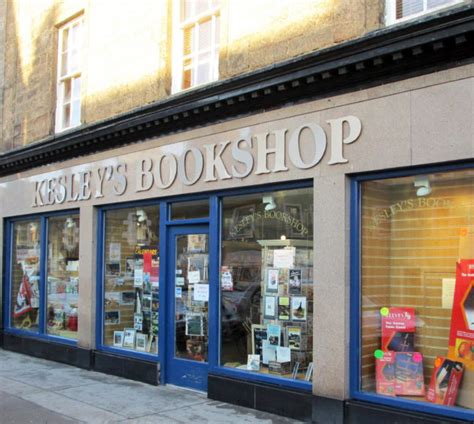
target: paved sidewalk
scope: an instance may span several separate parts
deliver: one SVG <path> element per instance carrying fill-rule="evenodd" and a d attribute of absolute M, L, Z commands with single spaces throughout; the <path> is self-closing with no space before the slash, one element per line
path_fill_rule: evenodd
<path fill-rule="evenodd" d="M 0 423 L 4 424 L 113 423 L 164 423 L 168 424 L 181 423 L 226 423 L 267 423 L 276 423 L 287 424 L 300 422 L 208 399 L 205 394 L 169 386 L 153 386 L 116 377 L 94 372 L 7 351 L 0 349 Z"/>

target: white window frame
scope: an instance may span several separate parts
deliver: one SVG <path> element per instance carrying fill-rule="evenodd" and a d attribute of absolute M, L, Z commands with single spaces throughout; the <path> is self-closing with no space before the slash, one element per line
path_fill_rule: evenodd
<path fill-rule="evenodd" d="M 220 16 L 220 6 L 209 7 L 205 12 L 195 15 L 185 20 L 180 19 L 184 9 L 183 0 L 174 0 L 173 5 L 173 49 L 172 53 L 173 57 L 172 68 L 172 93 L 176 93 L 181 91 L 186 90 L 218 80 L 219 76 L 219 57 L 220 35 L 216 33 L 216 18 Z M 210 71 L 209 80 L 203 83 L 197 84 L 196 79 L 198 73 L 194 71 L 192 75 L 193 80 L 190 87 L 183 88 L 182 84 L 183 80 L 184 62 L 187 58 L 192 60 L 192 68 L 197 69 L 198 62 L 195 59 L 197 49 L 195 47 L 199 42 L 198 35 L 195 39 L 191 50 L 191 54 L 184 56 L 184 30 L 188 29 L 194 26 L 196 27 L 203 22 L 210 20 L 211 20 L 211 43 L 209 51 L 210 55 Z"/>
<path fill-rule="evenodd" d="M 81 91 L 78 97 L 74 97 L 73 91 L 74 82 L 80 79 L 82 91 L 82 59 L 84 39 L 84 18 L 82 15 L 69 21 L 58 28 L 57 61 L 57 79 L 56 102 L 56 108 L 55 131 L 60 132 L 79 126 L 82 122 L 81 105 Z M 82 39 L 79 40 L 79 45 L 72 45 L 71 38 L 68 39 L 67 56 L 67 64 L 68 68 L 71 63 L 71 54 L 74 49 L 78 52 L 78 61 L 79 65 L 78 69 L 71 71 L 67 68 L 65 75 L 61 75 L 61 71 L 63 66 L 62 49 L 64 35 L 66 31 L 70 31 L 73 27 L 78 25 L 81 26 Z M 79 122 L 72 124 L 73 110 L 73 103 L 78 100 L 79 116 Z M 64 110 L 67 105 L 70 105 L 69 112 L 69 125 L 63 127 Z M 64 88 L 66 83 L 70 83 L 71 91 L 69 100 L 65 102 L 64 95 Z"/>
<path fill-rule="evenodd" d="M 452 6 L 463 2 L 465 0 L 451 0 L 451 2 L 447 4 L 432 8 L 428 9 L 428 0 L 423 0 L 423 11 L 398 19 L 396 17 L 396 12 L 397 0 L 385 0 L 385 23 L 387 26 L 411 20 L 424 15 L 433 13 L 442 9 L 447 8 Z"/>

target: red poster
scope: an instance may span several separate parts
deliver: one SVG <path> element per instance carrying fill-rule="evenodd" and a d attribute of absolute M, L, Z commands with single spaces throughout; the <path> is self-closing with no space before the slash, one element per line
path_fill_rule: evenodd
<path fill-rule="evenodd" d="M 381 313 L 382 321 L 381 325 L 382 329 L 382 350 L 386 351 L 405 352 L 412 352 L 415 350 L 414 345 L 414 337 L 416 325 L 415 312 L 414 308 L 391 307 L 389 308 L 382 308 Z"/>
<path fill-rule="evenodd" d="M 152 252 L 149 250 L 143 252 L 143 272 L 151 274 L 152 262 Z"/>
<path fill-rule="evenodd" d="M 461 362 L 469 369 L 474 370 L 474 259 L 460 260 L 457 262 L 455 287 L 452 312 L 448 355 L 449 359 Z"/>

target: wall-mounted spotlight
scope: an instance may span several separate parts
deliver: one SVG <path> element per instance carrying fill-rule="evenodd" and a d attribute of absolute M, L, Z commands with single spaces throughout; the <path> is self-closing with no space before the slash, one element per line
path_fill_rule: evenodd
<path fill-rule="evenodd" d="M 263 196 L 262 202 L 267 205 L 265 205 L 265 210 L 268 211 L 274 210 L 277 206 L 274 200 L 273 196 L 269 195 L 271 196 Z"/>
<path fill-rule="evenodd" d="M 421 197 L 429 195 L 432 191 L 432 190 L 428 176 L 416 176 L 414 182 L 414 187 L 418 189 L 417 190 L 416 192 L 417 196 Z"/>

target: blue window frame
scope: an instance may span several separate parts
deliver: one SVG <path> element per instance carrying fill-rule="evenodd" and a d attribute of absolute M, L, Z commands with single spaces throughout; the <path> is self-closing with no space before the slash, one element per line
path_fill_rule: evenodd
<path fill-rule="evenodd" d="M 350 331 L 350 390 L 351 398 L 364 401 L 410 410 L 468 420 L 474 420 L 474 411 L 460 407 L 440 405 L 424 401 L 424 397 L 420 397 L 420 401 L 405 399 L 399 397 L 377 394 L 373 388 L 364 390 L 361 388 L 362 382 L 362 360 L 363 354 L 362 333 L 363 329 L 362 320 L 362 292 L 363 288 L 362 279 L 362 225 L 363 220 L 362 205 L 362 191 L 365 184 L 375 182 L 382 184 L 386 181 L 393 186 L 399 180 L 405 182 L 405 187 L 411 186 L 415 194 L 414 203 L 416 205 L 417 196 L 423 196 L 436 189 L 436 184 L 442 184 L 443 178 L 449 179 L 449 174 L 454 172 L 465 173 L 464 178 L 470 178 L 466 185 L 472 199 L 474 168 L 472 162 L 442 166 L 435 166 L 397 171 L 359 175 L 353 178 L 351 184 L 351 267 L 350 274 L 351 282 Z M 403 219 L 400 209 L 391 208 L 388 201 L 384 215 L 380 215 L 381 219 L 394 218 L 399 222 Z M 420 180 L 425 180 L 424 191 L 417 191 L 420 187 Z M 413 207 L 413 202 L 406 201 L 405 205 L 408 209 Z M 456 189 L 449 186 L 451 196 Z M 424 200 L 419 200 L 418 204 L 427 204 Z M 472 210 L 467 220 L 472 220 Z M 430 179 L 434 181 L 430 184 L 426 184 Z M 445 345 L 446 353 L 449 348 Z M 425 355 L 425 362 L 429 355 Z"/>
<path fill-rule="evenodd" d="M 97 278 L 96 345 L 98 349 L 120 355 L 156 361 L 160 361 L 160 378 L 162 383 L 167 382 L 167 350 L 165 334 L 167 330 L 166 326 L 170 325 L 166 302 L 160 300 L 159 319 L 159 327 L 158 354 L 152 354 L 121 349 L 103 344 L 104 298 L 104 256 L 105 216 L 106 212 L 126 208 L 136 208 L 148 206 L 154 206 L 160 209 L 160 221 L 155 223 L 159 234 L 160 266 L 160 282 L 166 281 L 168 273 L 166 256 L 168 233 L 171 228 L 201 225 L 209 225 L 209 255 L 213 258 L 220 258 L 222 199 L 231 196 L 262 193 L 279 190 L 287 190 L 299 188 L 312 187 L 312 181 L 302 181 L 295 183 L 289 183 L 274 185 L 257 186 L 246 189 L 239 189 L 210 193 L 205 196 L 201 194 L 159 199 L 149 201 L 118 204 L 99 208 L 98 221 Z M 220 365 L 221 338 L 220 331 L 221 321 L 220 302 L 221 298 L 219 280 L 219 260 L 213 260 L 209 270 L 211 283 L 209 296 L 210 304 L 215 305 L 209 309 L 209 333 L 208 372 L 245 380 L 265 382 L 273 385 L 289 387 L 306 391 L 310 391 L 312 387 L 312 382 L 295 380 L 262 374 L 256 374 L 243 370 L 227 368 Z M 202 217 L 191 219 L 173 219 L 170 215 L 171 204 L 205 199 L 209 200 L 209 217 Z M 168 284 L 160 285 L 160 299 L 168 299 Z"/>
<path fill-rule="evenodd" d="M 76 339 L 49 333 L 48 321 L 48 293 L 51 288 L 48 289 L 48 250 L 49 236 L 48 225 L 49 219 L 74 216 L 78 216 L 79 210 L 69 210 L 57 212 L 31 215 L 5 219 L 5 244 L 6 248 L 5 261 L 5 282 L 3 295 L 4 303 L 4 311 L 3 320 L 6 333 L 22 336 L 32 337 L 72 345 L 77 345 Z M 19 261 L 18 254 L 12 251 L 20 238 L 22 239 L 30 237 L 29 242 L 34 244 L 34 248 L 38 253 L 38 261 L 34 265 L 37 269 L 30 274 L 26 270 L 27 266 L 31 268 L 31 259 L 29 265 L 25 265 L 29 258 Z M 19 270 L 23 275 L 22 281 L 16 289 L 16 303 L 19 298 L 18 294 L 21 285 L 28 286 L 21 291 L 29 292 L 28 296 L 21 296 L 26 307 L 20 312 L 27 312 L 21 316 L 17 308 L 18 304 L 13 307 L 14 297 L 12 279 L 17 276 L 17 272 L 13 268 L 14 259 Z M 33 330 L 21 328 L 13 322 L 13 314 L 17 310 L 17 315 L 34 322 L 32 324 Z M 14 240 L 15 229 L 28 224 L 27 230 L 31 233 L 35 233 L 34 236 L 21 234 L 17 234 L 18 240 Z M 25 300 L 25 297 L 31 299 L 35 298 L 35 307 L 31 308 L 32 300 Z M 77 329 L 77 312 L 75 324 Z M 31 293 L 37 292 L 37 296 Z"/>

